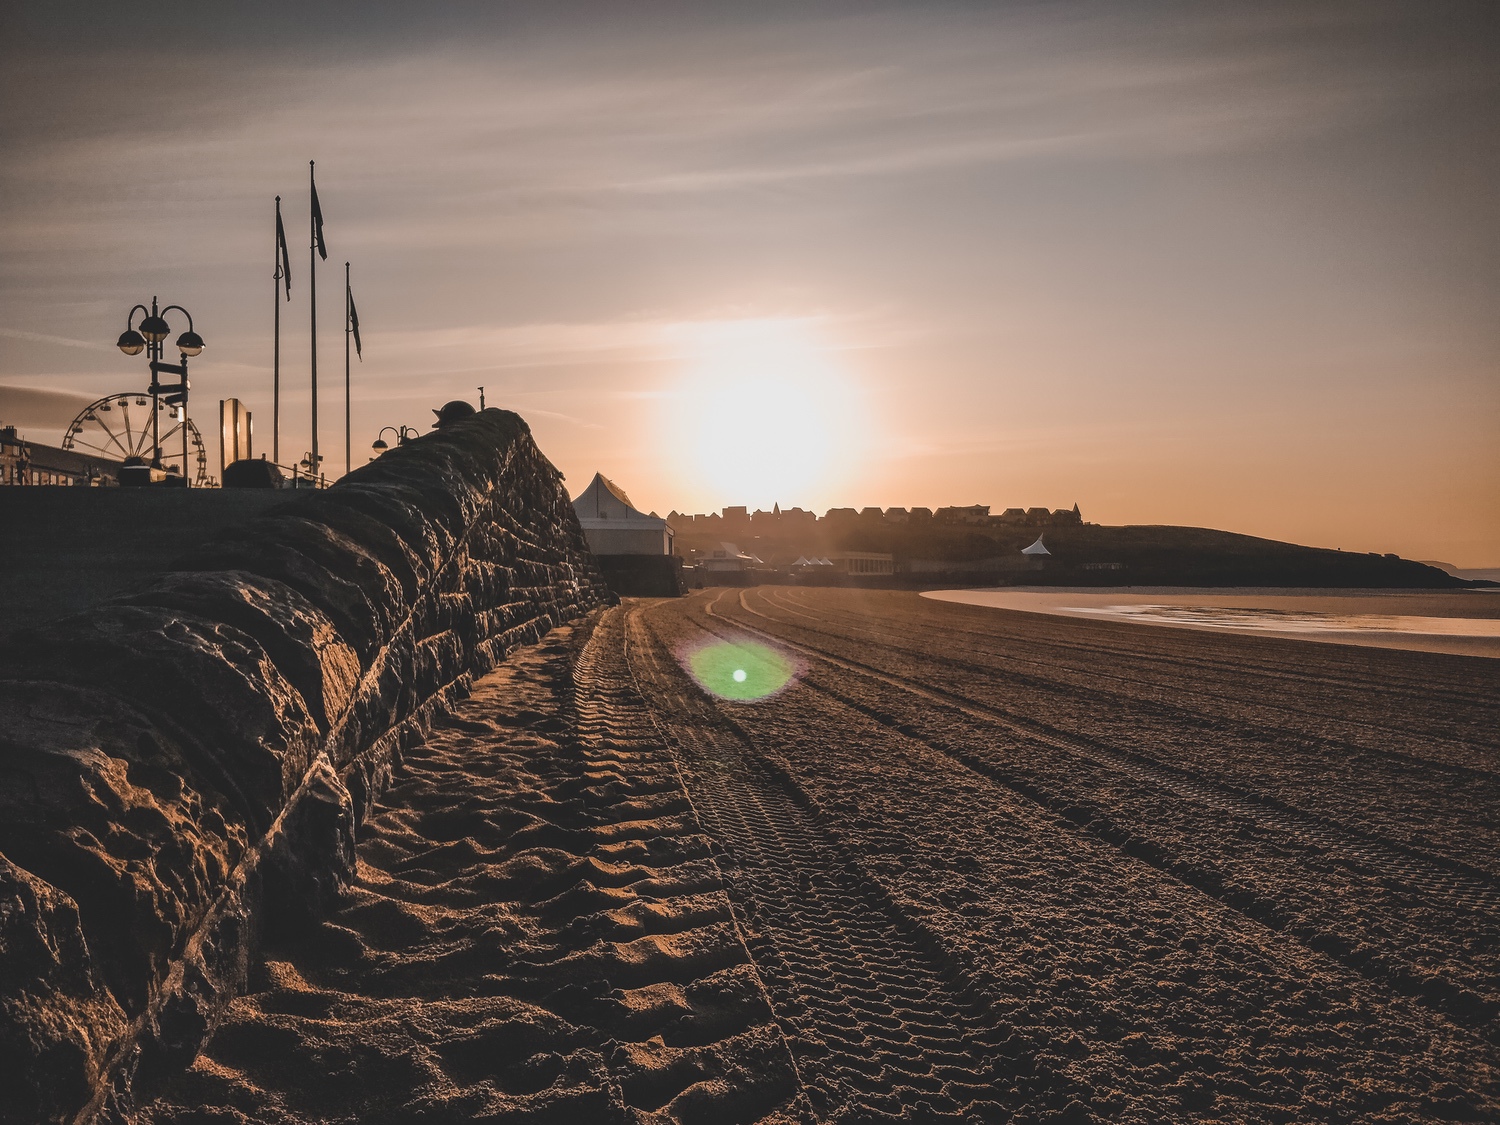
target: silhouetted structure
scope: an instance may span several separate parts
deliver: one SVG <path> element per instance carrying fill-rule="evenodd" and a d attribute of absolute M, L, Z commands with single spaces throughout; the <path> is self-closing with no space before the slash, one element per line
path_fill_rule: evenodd
<path fill-rule="evenodd" d="M 120 461 L 28 441 L 21 438 L 15 426 L 0 427 L 0 485 L 11 486 L 61 485 L 66 486 L 114 486 L 119 484 Z"/>
<path fill-rule="evenodd" d="M 675 532 L 670 523 L 653 513 L 644 513 L 635 508 L 623 489 L 597 472 L 590 485 L 572 503 L 589 545 L 607 582 L 616 593 L 625 596 L 675 596 L 685 591 L 681 575 L 681 559 L 674 554 Z"/>

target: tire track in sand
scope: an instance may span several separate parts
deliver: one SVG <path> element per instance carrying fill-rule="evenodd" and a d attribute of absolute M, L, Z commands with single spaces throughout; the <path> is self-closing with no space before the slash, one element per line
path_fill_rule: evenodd
<path fill-rule="evenodd" d="M 383 1123 L 483 1121 L 676 1125 L 758 1122 L 785 1125 L 810 1118 L 791 1057 L 736 923 L 720 874 L 667 750 L 658 738 L 624 666 L 621 611 L 606 612 L 595 629 L 557 629 L 541 644 L 516 653 L 402 762 L 398 781 L 363 829 L 357 885 L 334 917 L 285 931 L 271 942 L 256 991 L 237 1000 L 195 1064 L 140 1114 L 142 1123 L 271 1122 Z"/>
<path fill-rule="evenodd" d="M 947 708 L 1020 738 L 1038 742 L 1068 754 L 1104 761 L 1113 769 L 1142 782 L 1242 818 L 1253 820 L 1317 851 L 1418 890 L 1457 909 L 1479 912 L 1489 916 L 1500 914 L 1500 884 L 1488 873 L 1444 856 L 1419 851 L 1396 841 L 1377 837 L 1290 806 L 1265 793 L 1251 792 L 1157 760 L 1145 754 L 1051 728 L 1039 721 L 905 675 L 886 670 L 721 614 L 711 604 L 705 611 L 732 628 L 747 630 L 855 675 L 892 687 L 929 704 Z M 773 624 L 775 619 L 749 607 L 741 591 L 740 606 L 747 613 Z"/>
<path fill-rule="evenodd" d="M 1440 868 L 1435 871 L 1397 850 L 1369 847 L 1328 827 L 1263 805 L 1233 801 L 1236 792 L 1191 775 L 1137 767 L 1133 756 L 1087 753 L 1094 743 L 1044 737 L 966 696 L 957 698 L 922 682 L 793 641 L 717 611 L 722 598 L 702 610 L 732 630 L 755 632 L 854 677 L 808 676 L 804 686 L 942 754 L 1051 811 L 1061 825 L 1096 838 L 1188 884 L 1263 925 L 1280 932 L 1493 1043 L 1500 1042 L 1500 994 L 1495 985 L 1496 914 L 1475 884 Z M 1305 879 L 1337 889 L 1337 901 L 1316 910 L 1288 884 L 1287 857 L 1301 853 Z M 1158 816 L 1127 806 L 1125 777 L 1151 792 L 1171 794 Z M 1227 824 L 1245 825 L 1248 806 L 1260 827 L 1250 834 L 1235 828 L 1235 858 L 1205 859 L 1218 845 Z M 1022 751 L 1028 742 L 1066 755 L 1050 768 Z M 1261 852 L 1264 870 L 1241 863 L 1261 848 L 1261 829 L 1270 829 L 1274 846 Z M 1197 846 L 1181 837 L 1199 809 Z M 1021 739 L 1012 751 L 996 733 Z M 859 679 L 876 686 L 873 692 L 852 687 Z M 1097 776 L 1081 762 L 1104 768 Z"/>
<path fill-rule="evenodd" d="M 699 820 L 728 851 L 719 859 L 750 947 L 794 1054 L 810 1100 L 821 1118 L 843 1122 L 1010 1120 L 1016 1107 L 1010 1075 L 1016 1064 L 1001 1054 L 1009 1034 L 998 1030 L 917 931 L 911 927 L 780 782 L 755 766 L 733 728 L 667 655 L 669 648 L 635 608 L 627 619 L 628 662 L 654 702 L 667 705 L 656 713 L 676 751 Z"/>

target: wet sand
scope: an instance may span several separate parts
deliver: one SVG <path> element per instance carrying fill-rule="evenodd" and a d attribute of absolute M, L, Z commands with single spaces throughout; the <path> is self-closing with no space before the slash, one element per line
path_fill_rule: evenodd
<path fill-rule="evenodd" d="M 924 598 L 1001 609 L 1079 617 L 1102 617 L 1145 625 L 1269 635 L 1308 641 L 1500 658 L 1500 589 L 1445 592 L 1352 590 L 1348 591 L 1227 589 L 1205 592 L 1201 588 L 1133 587 L 1116 589 L 1048 587 L 925 591 Z"/>
<path fill-rule="evenodd" d="M 559 631 L 485 680 L 447 725 L 412 756 L 361 839 L 359 887 L 334 918 L 273 942 L 256 991 L 238 1002 L 203 1054 L 142 1116 L 148 1122 L 843 1122 L 1480 1121 L 1500 1118 L 1500 694 L 1490 660 L 990 611 L 896 592 L 762 588 L 626 603 L 589 628 Z M 797 674 L 785 689 L 758 700 L 721 698 L 697 684 L 687 654 L 722 641 L 781 651 Z"/>

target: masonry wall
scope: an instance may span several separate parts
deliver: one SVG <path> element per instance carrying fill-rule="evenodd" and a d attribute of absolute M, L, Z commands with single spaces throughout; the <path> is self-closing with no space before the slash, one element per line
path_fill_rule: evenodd
<path fill-rule="evenodd" d="M 241 989 L 257 942 L 267 929 L 324 909 L 352 875 L 357 827 L 409 746 L 424 736 L 431 718 L 510 651 L 608 599 L 560 479 L 517 415 L 492 410 L 389 452 L 332 488 L 212 539 L 147 587 L 72 617 L 12 634 L 0 661 L 0 1122 L 123 1120 L 155 1079 L 189 1062 L 224 1003 Z"/>

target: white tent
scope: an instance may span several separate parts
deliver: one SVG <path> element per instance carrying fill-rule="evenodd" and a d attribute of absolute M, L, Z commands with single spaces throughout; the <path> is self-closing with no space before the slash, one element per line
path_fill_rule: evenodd
<path fill-rule="evenodd" d="M 1050 556 L 1051 552 L 1047 549 L 1043 543 L 1043 539 L 1040 534 L 1038 539 L 1031 545 L 1022 549 L 1021 554 L 1029 556 Z"/>
<path fill-rule="evenodd" d="M 638 511 L 620 487 L 597 472 L 592 483 L 572 502 L 591 549 L 597 555 L 635 554 L 656 555 L 671 555 L 674 549 L 674 534 L 666 520 Z"/>

